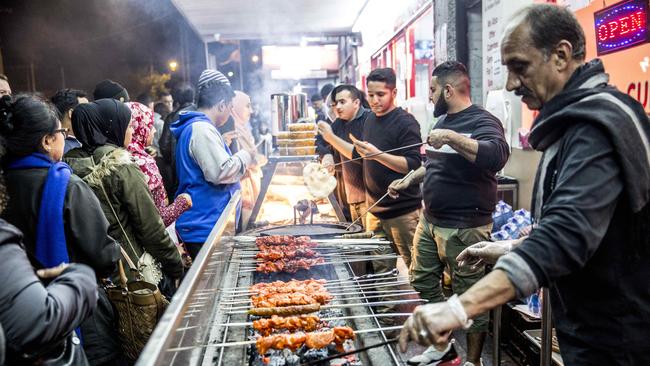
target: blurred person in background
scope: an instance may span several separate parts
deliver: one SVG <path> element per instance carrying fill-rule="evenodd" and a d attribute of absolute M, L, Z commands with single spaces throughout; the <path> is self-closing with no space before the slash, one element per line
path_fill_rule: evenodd
<path fill-rule="evenodd" d="M 233 105 L 231 115 L 234 120 L 238 143 L 241 148 L 250 151 L 257 151 L 256 143 L 251 131 L 251 127 L 249 123 L 252 111 L 251 106 L 251 98 L 246 94 L 239 91 L 235 91 L 235 96 L 232 101 Z M 241 180 L 242 204 L 242 227 L 246 227 L 256 200 L 259 194 L 262 175 L 261 167 L 266 164 L 266 156 L 256 153 L 255 163 L 249 166 L 245 175 Z"/>
<path fill-rule="evenodd" d="M 0 74 L 0 97 L 4 96 L 5 95 L 11 95 L 12 91 L 7 76 L 3 74 Z"/>
<path fill-rule="evenodd" d="M 126 89 L 120 84 L 109 79 L 105 79 L 97 84 L 93 93 L 93 97 L 95 101 L 101 99 L 107 98 L 111 99 L 115 99 L 122 102 L 127 102 L 130 100 L 129 95 Z"/>
<path fill-rule="evenodd" d="M 180 112 L 185 111 L 192 111 L 196 109 L 196 105 L 194 104 L 195 92 L 194 87 L 189 84 L 181 84 L 172 91 L 175 108 L 164 120 L 164 125 L 158 141 L 159 150 L 161 155 L 157 162 L 167 192 L 170 197 L 175 197 L 178 186 L 178 180 L 176 174 L 176 165 L 175 161 L 176 141 L 170 131 L 171 124 L 177 121 Z"/>
<path fill-rule="evenodd" d="M 151 148 L 156 151 L 154 156 L 152 153 L 152 156 L 156 157 L 160 156 L 159 142 L 162 132 L 164 128 L 164 120 L 172 111 L 171 107 L 169 107 L 167 103 L 158 102 L 154 104 L 154 123 L 155 133 L 152 141 Z"/>
<path fill-rule="evenodd" d="M 72 128 L 71 118 L 73 109 L 79 104 L 88 103 L 89 101 L 85 92 L 80 90 L 67 88 L 60 90 L 53 96 L 51 97 L 51 101 L 58 110 L 62 128 L 67 129 L 67 135 L 65 141 L 64 154 L 74 148 L 81 147 L 81 143 L 75 138 L 73 129 Z"/>
<path fill-rule="evenodd" d="M 146 106 L 151 110 L 153 110 L 154 106 L 154 100 L 150 93 L 148 92 L 144 92 L 140 94 L 135 98 L 135 102 L 137 102 Z"/>
<path fill-rule="evenodd" d="M 3 97 L 0 103 L 0 131 L 3 147 L 7 152 L 4 166 L 7 191 L 11 198 L 2 217 L 24 233 L 25 251 L 31 256 L 35 268 L 54 267 L 62 263 L 78 262 L 91 266 L 99 278 L 105 278 L 114 273 L 120 250 L 114 239 L 108 235 L 109 224 L 104 215 L 100 203 L 86 183 L 72 172 L 71 168 L 60 161 L 63 155 L 65 130 L 61 125 L 52 106 L 34 96 L 20 95 L 12 102 L 10 97 Z M 115 314 L 104 292 L 100 289 L 98 308 L 89 319 L 81 325 L 81 334 L 88 359 L 95 364 L 110 363 L 120 360 L 120 351 L 116 333 Z"/>
<path fill-rule="evenodd" d="M 326 112 L 326 106 L 325 108 L 323 97 L 322 98 L 320 94 L 313 94 L 310 99 L 315 113 L 315 122 L 324 121 L 328 121 L 327 115 Z"/>
<path fill-rule="evenodd" d="M 167 107 L 170 112 L 172 111 L 174 104 L 174 100 L 172 96 L 169 92 L 165 91 L 163 91 L 159 96 L 159 100 L 158 102 L 164 103 Z"/>

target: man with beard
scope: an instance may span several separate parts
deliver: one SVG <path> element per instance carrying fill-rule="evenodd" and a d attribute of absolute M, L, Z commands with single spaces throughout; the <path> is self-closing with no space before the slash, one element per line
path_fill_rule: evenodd
<path fill-rule="evenodd" d="M 398 179 L 390 185 L 389 190 L 392 196 L 397 197 L 400 191 L 424 181 L 423 194 L 425 209 L 421 215 L 413 240 L 412 263 L 409 271 L 411 284 L 419 292 L 421 297 L 431 302 L 444 301 L 441 280 L 445 267 L 449 265 L 454 293 L 461 294 L 484 276 L 485 271 L 483 266 L 459 268 L 455 258 L 465 248 L 478 242 L 489 240 L 492 224 L 492 212 L 497 200 L 497 187 L 496 174 L 507 162 L 509 150 L 500 121 L 487 111 L 470 101 L 470 82 L 465 65 L 458 62 L 448 61 L 437 66 L 432 73 L 430 88 L 430 99 L 435 105 L 434 116 L 441 118 L 428 136 L 427 161 L 415 174 L 401 183 Z M 488 326 L 488 313 L 476 316 L 473 324 L 467 331 L 468 356 L 466 365 L 479 365 L 482 349 Z M 450 342 L 441 351 L 431 347 L 422 354 L 409 360 L 409 365 L 427 365 L 456 353 Z"/>
<path fill-rule="evenodd" d="M 440 303 L 424 305 L 416 310 L 403 329 L 400 344 L 403 351 L 409 338 L 425 344 L 445 344 L 452 330 L 467 326 L 476 315 L 514 299 L 528 296 L 542 286 L 548 286 L 553 320 L 564 364 L 568 366 L 583 365 L 650 365 L 650 231 L 650 143 L 650 123 L 642 105 L 628 95 L 607 84 L 609 79 L 599 58 L 585 63 L 585 35 L 573 12 L 563 7 L 547 4 L 536 4 L 526 8 L 514 16 L 506 28 L 501 45 L 502 62 L 508 69 L 506 88 L 523 97 L 522 101 L 531 109 L 540 111 L 533 124 L 529 140 L 532 146 L 543 153 L 536 177 L 532 200 L 532 209 L 536 225 L 525 239 L 514 241 L 477 243 L 463 252 L 457 259 L 471 264 L 479 259 L 496 264 L 494 270 L 461 295 Z"/>

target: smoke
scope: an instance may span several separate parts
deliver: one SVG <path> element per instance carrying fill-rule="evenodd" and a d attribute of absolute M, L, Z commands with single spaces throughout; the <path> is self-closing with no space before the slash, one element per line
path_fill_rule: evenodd
<path fill-rule="evenodd" d="M 203 43 L 192 32 L 174 6 L 167 0 L 140 0 L 134 1 L 112 0 L 59 0 L 55 1 L 41 0 L 4 2 L 0 9 L 0 43 L 6 71 L 15 90 L 27 90 L 31 80 L 30 65 L 34 64 L 34 77 L 37 89 L 47 95 L 51 95 L 63 86 L 83 89 L 91 93 L 96 83 L 107 78 L 120 82 L 134 95 L 139 94 L 137 76 L 145 70 L 153 69 L 159 72 L 168 72 L 167 64 L 170 59 L 177 58 L 180 53 L 180 37 L 183 31 L 188 39 L 191 60 L 180 67 L 199 68 L 190 72 L 196 75 L 203 66 Z"/>

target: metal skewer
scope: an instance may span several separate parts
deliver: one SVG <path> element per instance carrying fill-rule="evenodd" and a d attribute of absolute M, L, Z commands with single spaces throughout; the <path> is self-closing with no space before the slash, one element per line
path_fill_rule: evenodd
<path fill-rule="evenodd" d="M 332 284 L 345 283 L 353 283 L 375 281 L 380 278 L 391 277 L 396 277 L 399 273 L 398 269 L 394 269 L 386 272 L 374 273 L 358 276 L 335 280 L 327 280 L 325 286 Z M 223 292 L 249 291 L 250 286 L 243 287 L 229 287 L 223 289 Z"/>
<path fill-rule="evenodd" d="M 355 161 L 368 158 L 373 157 L 387 153 L 420 146 L 425 144 L 428 142 L 420 142 L 422 143 L 418 143 L 404 146 L 387 150 L 372 154 L 367 155 L 363 157 L 355 158 L 343 161 L 340 162 L 329 166 L 334 167 L 335 167 L 346 163 Z"/>
<path fill-rule="evenodd" d="M 243 341 L 213 344 L 200 345 L 184 347 L 172 348 L 167 349 L 166 352 L 177 352 L 191 350 L 199 348 L 207 348 L 216 347 L 216 348 L 241 346 L 254 345 L 256 342 L 256 340 L 251 340 L 247 341 Z M 354 334 L 361 334 L 375 332 L 396 330 L 400 330 L 403 326 L 394 326 L 381 328 L 377 328 L 361 330 L 354 331 Z"/>
<path fill-rule="evenodd" d="M 407 280 L 395 280 L 397 281 L 392 281 L 376 283 L 371 283 L 362 285 L 358 285 L 354 284 L 330 287 L 326 288 L 327 291 L 358 290 L 363 290 L 371 288 L 375 288 L 390 287 L 407 284 L 410 282 Z M 244 293 L 237 293 L 225 294 L 224 298 L 229 299 L 233 299 L 237 298 L 254 296 L 260 293 L 258 292 L 253 292 L 249 291 Z"/>
<path fill-rule="evenodd" d="M 346 231 L 347 231 L 360 220 L 366 216 L 368 212 L 383 200 L 390 195 L 388 191 L 381 197 L 372 205 L 361 215 L 350 224 L 346 229 Z M 409 177 L 416 171 L 412 170 L 411 170 L 398 182 L 402 182 Z"/>
<path fill-rule="evenodd" d="M 332 321 L 339 320 L 360 319 L 376 317 L 378 318 L 385 317 L 406 317 L 412 315 L 412 313 L 378 313 L 374 314 L 370 314 L 349 316 L 345 316 L 326 318 L 319 318 L 319 321 Z M 228 323 L 218 324 L 217 326 L 239 327 L 252 326 L 254 322 L 241 322 L 239 323 Z"/>
<path fill-rule="evenodd" d="M 426 300 L 418 299 L 403 299 L 401 300 L 393 300 L 373 302 L 360 303 L 346 304 L 332 304 L 319 306 L 319 311 L 322 309 L 338 308 L 345 307 L 368 306 L 378 306 L 396 304 L 401 304 L 417 302 L 426 302 Z M 227 313 L 228 315 L 239 314 L 248 314 L 250 311 L 244 310 L 242 311 L 232 311 Z M 299 313 L 295 315 L 300 315 Z"/>
<path fill-rule="evenodd" d="M 367 256 L 363 258 L 343 261 L 333 261 L 321 263 L 311 264 L 310 267 L 322 265 L 347 264 L 347 263 L 360 262 L 381 259 L 396 259 L 400 257 L 396 255 L 386 255 L 384 256 Z M 239 273 L 244 273 L 255 272 L 258 270 L 255 268 L 244 268 L 239 271 Z"/>
<path fill-rule="evenodd" d="M 366 295 L 347 298 L 344 297 L 339 299 L 334 297 L 331 302 L 339 300 L 361 300 L 370 298 L 399 297 L 409 295 L 418 295 L 419 292 L 411 290 L 403 290 L 399 291 L 395 291 L 385 292 L 376 294 Z M 223 303 L 220 305 L 230 305 L 249 304 L 245 306 L 230 307 L 229 310 L 242 310 L 254 308 L 250 304 L 250 300 L 246 302 L 227 303 Z M 348 293 L 339 295 L 340 296 L 345 296 L 358 295 L 358 293 Z"/>
<path fill-rule="evenodd" d="M 256 265 L 269 262 L 274 262 L 284 260 L 316 259 L 321 258 L 325 260 L 330 260 L 325 263 L 343 263 L 353 261 L 363 260 L 386 259 L 390 259 L 394 256 L 384 257 L 378 257 L 366 255 L 353 255 L 349 256 L 341 255 L 336 256 L 332 255 L 330 256 L 300 257 L 286 258 L 274 259 L 252 258 L 244 258 L 232 260 L 229 262 L 244 265 Z M 337 258 L 339 260 L 332 260 Z"/>

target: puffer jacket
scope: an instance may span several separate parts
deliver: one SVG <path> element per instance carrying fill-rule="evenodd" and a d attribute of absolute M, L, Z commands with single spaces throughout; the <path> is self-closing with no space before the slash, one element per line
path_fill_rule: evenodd
<path fill-rule="evenodd" d="M 168 234 L 146 184 L 145 177 L 138 167 L 132 161 L 130 154 L 125 150 L 112 145 L 105 145 L 94 150 L 92 155 L 82 148 L 73 149 L 65 155 L 64 161 L 70 165 L 76 175 L 82 178 L 91 188 L 99 200 L 105 215 L 110 224 L 109 234 L 120 242 L 132 261 L 136 264 L 139 257 L 146 251 L 152 255 L 162 266 L 162 272 L 173 278 L 181 278 L 183 267 L 180 256 L 174 244 Z M 124 236 L 122 226 L 129 240 Z M 119 219 L 119 224 L 116 218 L 116 214 Z"/>
<path fill-rule="evenodd" d="M 38 279 L 21 243 L 22 235 L 17 228 L 0 219 L 0 256 L 3 260 L 3 264 L 0 268 L 0 320 L 6 336 L 7 358 L 6 365 L 24 365 L 21 354 L 43 354 L 47 349 L 60 350 L 57 346 L 74 329 L 94 311 L 97 302 L 96 279 L 93 269 L 83 264 L 72 264 L 46 286 Z"/>

